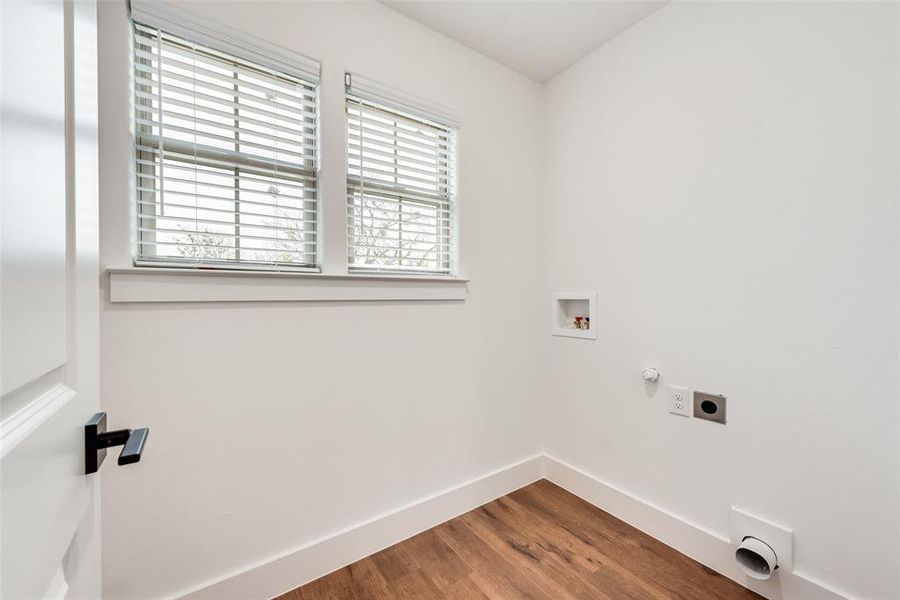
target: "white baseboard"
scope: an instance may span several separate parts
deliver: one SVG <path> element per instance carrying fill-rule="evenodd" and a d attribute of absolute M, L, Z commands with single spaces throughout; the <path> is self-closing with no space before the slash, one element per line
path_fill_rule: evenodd
<path fill-rule="evenodd" d="M 221 600 L 255 598 L 272 598 L 356 561 L 543 478 L 544 455 L 537 455 L 532 457 L 349 528 L 327 537 L 307 544 L 175 595 L 174 598 Z"/>
<path fill-rule="evenodd" d="M 541 454 L 532 457 L 336 533 L 176 594 L 173 598 L 196 600 L 222 600 L 254 598 L 271 598 L 309 582 L 540 479 L 544 477 L 550 481 L 712 569 L 772 600 L 845 600 L 850 597 L 797 572 L 779 572 L 770 580 L 761 582 L 749 579 L 740 572 L 733 560 L 734 549 L 727 536 L 705 529 L 553 457 Z"/>
<path fill-rule="evenodd" d="M 759 581 L 748 578 L 739 570 L 733 558 L 734 550 L 728 537 L 689 522 L 647 501 L 600 480 L 585 472 L 545 454 L 545 477 L 550 481 L 710 568 L 772 600 L 846 600 L 849 596 L 827 587 L 795 571 L 791 572 L 778 570 L 770 580 Z"/>

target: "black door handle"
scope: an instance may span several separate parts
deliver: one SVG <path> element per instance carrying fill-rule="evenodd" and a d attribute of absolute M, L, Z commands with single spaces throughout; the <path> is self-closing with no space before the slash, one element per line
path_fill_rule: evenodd
<path fill-rule="evenodd" d="M 135 463 L 140 461 L 142 451 L 149 433 L 149 428 L 140 428 L 132 431 L 125 443 L 123 449 L 118 458 L 118 464 L 122 465 Z"/>
<path fill-rule="evenodd" d="M 107 432 L 106 413 L 101 412 L 94 415 L 85 426 L 85 474 L 96 473 L 106 456 L 106 448 L 123 445 L 123 449 L 118 458 L 118 464 L 123 465 L 139 462 L 149 433 L 149 428 L 142 428 L 134 430 L 124 429 Z"/>

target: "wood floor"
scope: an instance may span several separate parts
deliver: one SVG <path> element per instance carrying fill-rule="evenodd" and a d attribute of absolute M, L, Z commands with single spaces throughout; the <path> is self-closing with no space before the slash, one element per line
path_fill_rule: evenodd
<path fill-rule="evenodd" d="M 277 600 L 362 599 L 523 599 L 527 598 L 555 600 L 570 598 L 611 599 L 723 599 L 762 598 L 737 584 L 549 482 L 544 479 L 285 594 Z"/>

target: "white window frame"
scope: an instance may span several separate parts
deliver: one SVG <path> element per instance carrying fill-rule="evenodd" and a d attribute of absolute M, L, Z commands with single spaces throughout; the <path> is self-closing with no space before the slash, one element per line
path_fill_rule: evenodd
<path fill-rule="evenodd" d="M 242 262 L 238 251 L 234 260 L 225 261 L 142 257 L 140 247 L 148 219 L 152 225 L 153 216 L 144 212 L 140 189 L 135 189 L 136 218 L 133 251 L 133 263 L 136 267 L 199 268 L 216 270 L 281 271 L 304 273 L 319 273 L 322 259 L 322 211 L 320 165 L 320 133 L 319 82 L 320 64 L 316 61 L 222 26 L 209 23 L 180 9 L 145 0 L 131 0 L 132 45 L 136 37 L 138 24 L 181 38 L 213 52 L 221 52 L 302 81 L 313 87 L 316 105 L 314 112 L 315 142 L 314 165 L 288 164 L 278 160 L 278 172 L 298 174 L 315 181 L 316 195 L 314 200 L 315 216 L 310 222 L 315 235 L 314 260 L 295 264 L 286 263 Z M 175 148 L 183 146 L 199 166 L 222 168 L 222 152 L 208 152 L 187 142 L 180 142 L 166 139 L 165 146 Z M 136 177 L 145 177 L 145 169 L 154 169 L 140 163 L 142 142 L 150 141 L 152 145 L 160 143 L 135 126 L 134 138 L 135 172 Z M 275 161 L 268 161 L 238 152 L 229 152 L 229 167 L 270 168 Z M 236 209 L 235 240 L 239 239 L 239 209 Z M 135 99 L 133 111 L 138 111 L 138 103 Z"/>
<path fill-rule="evenodd" d="M 376 273 L 366 274 L 346 272 L 346 172 L 320 176 L 319 242 L 328 248 L 318 253 L 324 272 L 271 271 L 209 268 L 134 266 L 134 207 L 133 136 L 132 93 L 125 84 L 133 76 L 132 19 L 277 69 L 297 72 L 319 79 L 320 62 L 221 24 L 220 20 L 203 17 L 174 5 L 153 0 L 130 0 L 130 5 L 108 11 L 122 29 L 103 38 L 105 52 L 114 54 L 108 59 L 106 83 L 100 82 L 101 100 L 107 103 L 105 158 L 107 184 L 103 210 L 106 218 L 120 225 L 106 234 L 104 282 L 108 301 L 115 303 L 174 303 L 366 301 L 465 301 L 468 296 L 468 280 L 458 274 L 450 277 Z M 319 118 L 344 128 L 345 105 L 342 81 L 324 86 L 324 98 L 320 92 Z M 347 150 L 344 143 L 319 155 L 325 170 L 341 164 L 341 154 Z M 366 84 L 397 107 L 408 97 L 395 94 L 390 89 Z M 460 126 L 454 111 L 435 105 L 435 119 Z M 325 212 L 331 217 L 324 228 L 321 219 Z M 416 109 L 428 104 L 415 99 Z M 364 84 L 362 77 L 353 83 Z"/>
<path fill-rule="evenodd" d="M 446 108 L 426 101 L 353 73 L 345 73 L 345 95 L 348 169 L 347 176 L 347 255 L 348 271 L 352 273 L 383 274 L 443 277 L 456 277 L 458 269 L 457 171 L 456 167 L 457 153 L 458 118 Z M 351 174 L 350 119 L 351 106 L 362 112 L 364 106 L 386 117 L 394 116 L 397 122 L 408 122 L 446 135 L 448 147 L 446 172 L 436 170 L 444 182 L 446 192 L 434 194 L 431 199 L 420 190 L 397 183 L 386 183 Z M 367 187 L 375 195 L 383 195 L 386 202 L 395 202 L 400 212 L 404 203 L 429 207 L 435 211 L 436 255 L 445 257 L 441 266 L 431 268 L 399 265 L 353 264 L 353 253 L 357 247 L 352 238 L 359 226 L 355 212 L 359 207 L 355 198 L 364 194 Z M 402 253 L 402 231 L 403 221 L 401 217 L 398 226 L 400 237 L 398 249 Z M 446 228 L 442 224 L 442 212 L 446 212 Z M 439 233 L 442 228 L 449 230 L 445 238 Z M 360 151 L 360 160 L 364 160 L 364 151 Z"/>

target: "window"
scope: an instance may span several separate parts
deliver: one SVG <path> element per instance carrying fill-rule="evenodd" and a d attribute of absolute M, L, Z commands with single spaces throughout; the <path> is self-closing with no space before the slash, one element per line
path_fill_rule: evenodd
<path fill-rule="evenodd" d="M 315 82 L 258 64 L 136 22 L 134 29 L 135 154 L 137 185 L 137 264 L 177 264 L 260 269 L 313 269 L 317 263 L 317 88 Z"/>
<path fill-rule="evenodd" d="M 455 196 L 455 129 L 405 110 L 400 111 L 358 95 L 349 84 L 346 100 L 348 136 L 348 258 L 350 271 L 373 271 L 436 274 L 451 274 L 453 270 L 453 215 Z"/>

